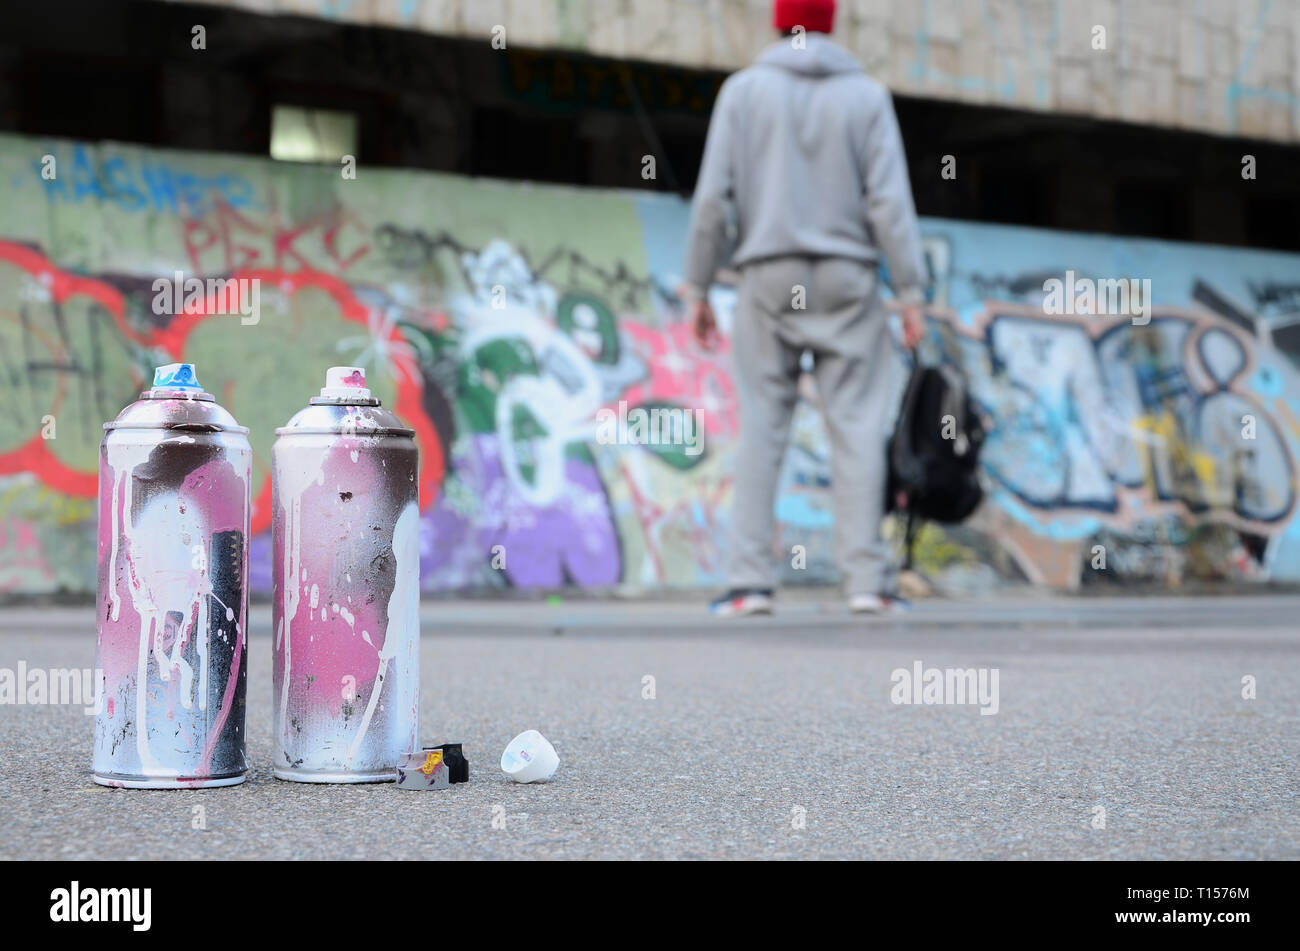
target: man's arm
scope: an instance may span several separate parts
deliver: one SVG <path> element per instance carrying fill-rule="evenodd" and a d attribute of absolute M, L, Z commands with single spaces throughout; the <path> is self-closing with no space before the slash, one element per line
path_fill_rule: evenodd
<path fill-rule="evenodd" d="M 694 193 L 689 233 L 685 274 L 687 297 L 693 301 L 705 299 L 715 273 L 724 262 L 728 244 L 728 224 L 734 213 L 734 178 L 731 103 L 731 84 L 727 81 L 720 90 L 709 127 L 699 175 Z"/>
<path fill-rule="evenodd" d="M 880 100 L 867 133 L 864 160 L 864 174 L 866 213 L 876 243 L 886 257 L 894 293 L 904 305 L 921 305 L 924 301 L 924 289 L 929 281 L 907 169 L 905 153 L 890 94 L 882 88 Z"/>

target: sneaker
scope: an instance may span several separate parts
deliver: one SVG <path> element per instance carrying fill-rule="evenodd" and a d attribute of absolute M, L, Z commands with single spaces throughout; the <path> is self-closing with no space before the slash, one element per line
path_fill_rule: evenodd
<path fill-rule="evenodd" d="M 711 603 L 710 610 L 714 615 L 725 617 L 737 617 L 772 613 L 772 589 L 750 589 L 733 589 Z"/>
<path fill-rule="evenodd" d="M 867 614 L 884 616 L 901 614 L 910 610 L 910 604 L 905 600 L 890 596 L 873 594 L 851 595 L 848 600 L 848 610 L 854 614 Z"/>

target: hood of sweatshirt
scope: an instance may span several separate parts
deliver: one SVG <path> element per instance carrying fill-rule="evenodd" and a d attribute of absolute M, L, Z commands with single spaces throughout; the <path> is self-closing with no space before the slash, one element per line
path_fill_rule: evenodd
<path fill-rule="evenodd" d="M 783 38 L 770 46 L 757 58 L 756 65 L 775 67 L 812 78 L 862 71 L 862 67 L 849 52 L 821 34 L 809 33 L 804 36 L 805 48 L 795 48 L 792 38 Z"/>

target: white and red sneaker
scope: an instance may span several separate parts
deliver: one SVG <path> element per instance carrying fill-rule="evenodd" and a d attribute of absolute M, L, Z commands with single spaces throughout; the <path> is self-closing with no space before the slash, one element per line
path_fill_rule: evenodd
<path fill-rule="evenodd" d="M 733 589 L 711 603 L 710 610 L 714 615 L 722 617 L 738 617 L 772 613 L 772 589 Z"/>
<path fill-rule="evenodd" d="M 850 595 L 847 602 L 849 612 L 855 614 L 866 614 L 882 616 L 898 615 L 905 613 L 910 610 L 910 604 L 905 600 L 885 595 L 871 594 Z"/>

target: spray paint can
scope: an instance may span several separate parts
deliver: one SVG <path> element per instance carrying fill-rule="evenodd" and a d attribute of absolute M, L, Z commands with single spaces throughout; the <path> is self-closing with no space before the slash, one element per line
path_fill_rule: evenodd
<path fill-rule="evenodd" d="M 418 453 L 413 433 L 369 393 L 362 368 L 330 367 L 324 388 L 277 433 L 272 453 L 273 513 L 274 775 L 282 779 L 309 782 L 395 781 L 397 764 L 419 747 L 419 568 Z"/>
<path fill-rule="evenodd" d="M 190 788 L 239 784 L 246 775 L 245 722 L 247 579 L 251 452 L 246 430 L 200 386 L 190 363 L 157 368 L 152 387 L 105 426 L 99 466 L 97 670 L 102 671 L 102 693 L 94 728 L 93 779 L 98 784 L 139 788 Z"/>

